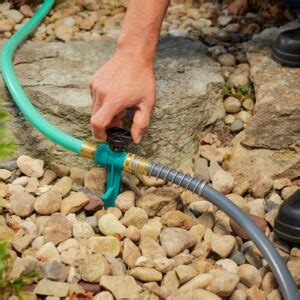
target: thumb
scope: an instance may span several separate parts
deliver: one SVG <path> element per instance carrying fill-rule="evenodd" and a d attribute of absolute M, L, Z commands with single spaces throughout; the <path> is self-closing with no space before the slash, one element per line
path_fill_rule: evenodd
<path fill-rule="evenodd" d="M 152 107 L 142 104 L 141 104 L 136 111 L 133 120 L 132 128 L 131 129 L 131 133 L 134 143 L 138 144 L 141 140 L 142 136 L 149 125 L 151 113 L 152 111 Z"/>

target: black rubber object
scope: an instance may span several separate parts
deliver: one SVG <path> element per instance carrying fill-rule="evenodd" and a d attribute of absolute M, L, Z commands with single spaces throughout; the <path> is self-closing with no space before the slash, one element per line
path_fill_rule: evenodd
<path fill-rule="evenodd" d="M 281 204 L 278 214 L 275 220 L 275 227 L 274 229 L 276 234 L 281 238 L 288 241 L 295 243 L 300 243 L 300 189 L 297 191 Z"/>
<path fill-rule="evenodd" d="M 272 51 L 272 58 L 277 62 L 284 66 L 291 67 L 300 67 L 300 27 L 295 29 L 285 31 L 279 34 L 277 38 L 274 43 Z"/>
<path fill-rule="evenodd" d="M 132 138 L 130 133 L 131 132 L 123 128 L 114 127 L 112 128 L 111 128 L 106 131 L 107 135 L 107 141 L 113 151 L 119 151 L 117 152 L 125 151 L 127 147 L 128 146 L 132 144 Z"/>

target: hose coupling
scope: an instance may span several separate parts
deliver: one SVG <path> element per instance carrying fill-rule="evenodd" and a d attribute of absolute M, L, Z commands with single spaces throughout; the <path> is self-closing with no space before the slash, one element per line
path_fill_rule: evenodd
<path fill-rule="evenodd" d="M 80 155 L 80 156 L 94 160 L 95 154 L 96 151 L 98 146 L 89 142 L 84 142 L 81 148 Z"/>
<path fill-rule="evenodd" d="M 136 174 L 148 175 L 150 167 L 150 163 L 147 159 L 136 155 L 131 153 L 128 153 L 126 157 L 124 162 L 123 169 L 124 171 L 129 173 Z"/>

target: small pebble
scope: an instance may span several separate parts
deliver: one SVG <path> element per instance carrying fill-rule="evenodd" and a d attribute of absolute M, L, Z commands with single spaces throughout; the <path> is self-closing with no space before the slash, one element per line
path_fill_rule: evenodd
<path fill-rule="evenodd" d="M 254 101 L 250 98 L 248 98 L 244 100 L 242 104 L 242 107 L 248 111 L 253 111 L 254 107 Z"/>
<path fill-rule="evenodd" d="M 239 112 L 241 108 L 241 104 L 239 100 L 237 98 L 230 96 L 225 99 L 224 104 L 225 111 L 228 113 L 235 113 Z"/>
<path fill-rule="evenodd" d="M 249 112 L 245 111 L 240 111 L 236 116 L 236 118 L 240 120 L 244 123 L 246 124 L 250 122 L 252 118 L 251 114 Z"/>
<path fill-rule="evenodd" d="M 231 54 L 223 54 L 218 57 L 218 61 L 219 61 L 221 65 L 226 66 L 235 66 L 236 62 L 235 57 Z"/>
<path fill-rule="evenodd" d="M 227 114 L 224 119 L 225 124 L 229 125 L 233 123 L 235 120 L 235 116 L 231 114 Z"/>
<path fill-rule="evenodd" d="M 242 129 L 243 131 L 244 125 L 244 124 L 241 120 L 237 119 L 232 123 L 230 128 L 231 132 L 236 133 L 241 131 Z"/>

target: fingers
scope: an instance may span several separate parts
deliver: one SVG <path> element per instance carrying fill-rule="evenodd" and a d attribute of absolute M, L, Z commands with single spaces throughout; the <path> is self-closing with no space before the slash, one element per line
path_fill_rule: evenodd
<path fill-rule="evenodd" d="M 92 107 L 93 107 L 92 111 L 92 115 L 93 115 L 99 110 L 102 105 L 104 100 L 105 94 L 101 89 L 101 86 L 99 86 L 94 78 L 91 78 L 89 85 L 92 102 Z"/>
<path fill-rule="evenodd" d="M 140 141 L 145 131 L 148 127 L 149 126 L 150 118 L 153 106 L 146 102 L 142 102 L 138 107 L 135 113 L 131 130 L 131 133 L 134 143 L 138 144 Z"/>
<path fill-rule="evenodd" d="M 114 120 L 116 115 L 123 111 L 123 107 L 116 105 L 111 105 L 109 100 L 105 100 L 103 105 L 101 106 L 99 110 L 92 115 L 91 120 L 92 130 L 94 137 L 100 140 L 106 140 L 107 138 L 106 134 L 106 130 L 112 122 L 113 121 L 113 119 L 116 124 L 116 125 L 120 124 L 121 120 L 120 118 Z"/>

